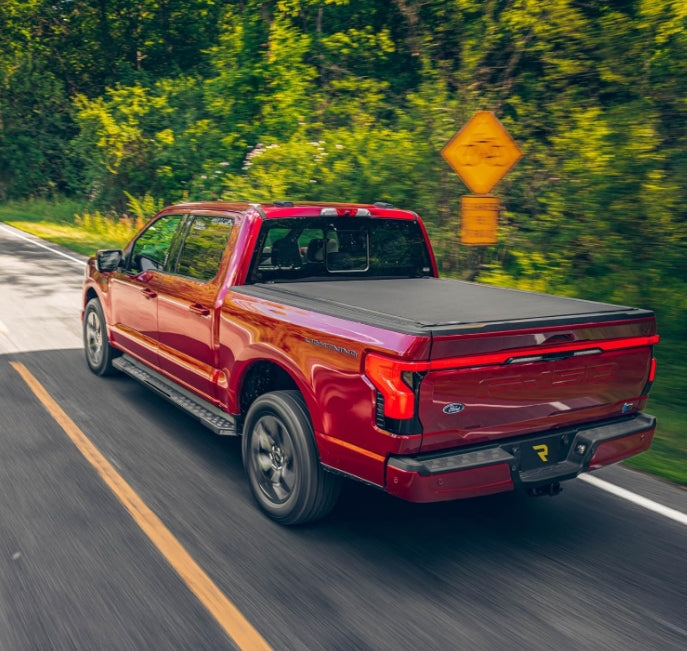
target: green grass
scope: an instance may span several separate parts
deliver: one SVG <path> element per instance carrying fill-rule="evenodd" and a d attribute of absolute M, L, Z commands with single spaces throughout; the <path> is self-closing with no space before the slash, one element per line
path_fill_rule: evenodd
<path fill-rule="evenodd" d="M 628 466 L 674 481 L 687 487 L 687 398 L 687 364 L 687 341 L 664 338 L 654 350 L 658 362 L 656 381 L 652 389 L 646 411 L 656 416 L 658 421 L 657 431 L 651 448 L 645 453 L 626 461 Z"/>
<path fill-rule="evenodd" d="M 626 462 L 628 466 L 687 486 L 687 341 L 673 337 L 664 337 L 655 350 L 658 363 L 657 378 L 646 410 L 659 418 L 657 432 L 650 450 Z M 142 219 L 89 213 L 87 205 L 67 200 L 56 202 L 37 200 L 22 202 L 8 202 L 0 204 L 0 221 L 5 223 L 88 256 L 100 248 L 121 248 L 142 225 Z"/>
<path fill-rule="evenodd" d="M 0 221 L 84 255 L 92 255 L 97 249 L 110 248 L 122 248 L 144 223 L 140 217 L 120 216 L 89 212 L 86 204 L 68 200 L 53 202 L 45 200 L 0 203 Z"/>

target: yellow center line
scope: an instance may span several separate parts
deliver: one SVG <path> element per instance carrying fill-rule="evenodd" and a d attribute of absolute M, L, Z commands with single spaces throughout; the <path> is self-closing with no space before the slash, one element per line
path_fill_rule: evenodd
<path fill-rule="evenodd" d="M 90 464 L 95 468 L 103 480 L 127 510 L 135 521 L 230 638 L 243 650 L 270 650 L 271 648 L 231 601 L 225 596 L 152 510 L 143 501 L 63 410 L 40 383 L 22 363 L 9 362 Z"/>

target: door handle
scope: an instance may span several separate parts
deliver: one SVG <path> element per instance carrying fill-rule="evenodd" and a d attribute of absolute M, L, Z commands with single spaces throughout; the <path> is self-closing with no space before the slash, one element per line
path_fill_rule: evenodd
<path fill-rule="evenodd" d="M 157 297 L 157 293 L 151 289 L 150 288 L 146 288 L 139 291 L 147 298 L 150 299 Z"/>
<path fill-rule="evenodd" d="M 209 309 L 199 304 L 193 304 L 189 306 L 189 310 L 196 314 L 203 316 L 207 316 L 211 313 Z"/>

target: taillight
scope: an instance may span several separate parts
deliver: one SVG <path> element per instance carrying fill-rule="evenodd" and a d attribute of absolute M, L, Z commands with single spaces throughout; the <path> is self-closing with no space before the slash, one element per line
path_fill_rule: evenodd
<path fill-rule="evenodd" d="M 649 393 L 655 379 L 657 363 L 655 358 L 652 357 L 649 370 L 648 378 L 643 390 L 642 395 L 646 397 Z"/>
<path fill-rule="evenodd" d="M 375 354 L 368 354 L 365 359 L 365 373 L 383 398 L 383 415 L 389 418 L 402 420 L 413 418 L 415 414 L 415 396 L 412 363 L 406 362 Z"/>

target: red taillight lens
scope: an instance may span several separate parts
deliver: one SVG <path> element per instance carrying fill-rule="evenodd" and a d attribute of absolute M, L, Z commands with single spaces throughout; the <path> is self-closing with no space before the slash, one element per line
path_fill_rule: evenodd
<path fill-rule="evenodd" d="M 384 415 L 389 418 L 396 419 L 409 419 L 415 416 L 415 394 L 412 388 L 404 380 L 404 376 L 414 371 L 417 364 L 402 361 L 375 354 L 368 354 L 365 359 L 365 374 L 384 398 Z"/>
<path fill-rule="evenodd" d="M 652 357 L 650 364 L 648 376 L 647 380 L 642 393 L 643 396 L 647 396 L 649 393 L 654 382 L 656 374 L 656 368 L 657 364 L 656 359 Z"/>

